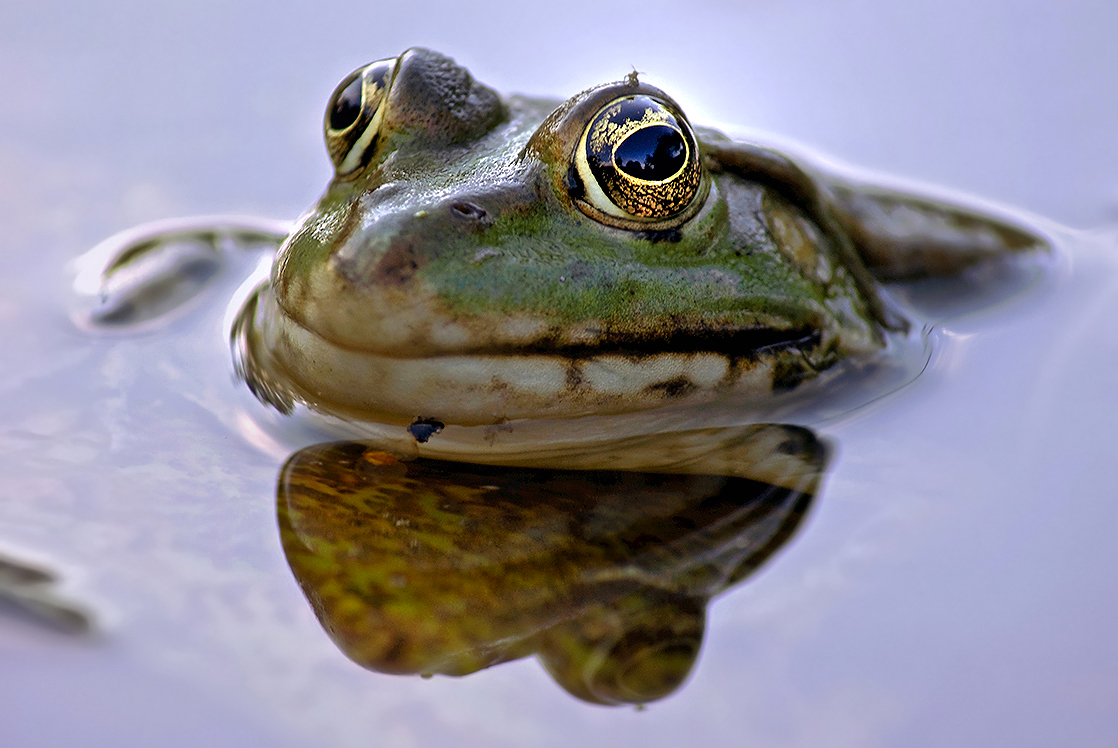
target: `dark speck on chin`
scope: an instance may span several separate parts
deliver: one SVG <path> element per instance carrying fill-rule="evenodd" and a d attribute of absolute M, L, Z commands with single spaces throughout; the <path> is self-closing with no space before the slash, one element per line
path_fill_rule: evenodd
<path fill-rule="evenodd" d="M 430 418 L 417 418 L 407 429 L 412 435 L 418 443 L 426 443 L 432 436 L 440 431 L 444 428 L 444 424 L 437 420 Z"/>

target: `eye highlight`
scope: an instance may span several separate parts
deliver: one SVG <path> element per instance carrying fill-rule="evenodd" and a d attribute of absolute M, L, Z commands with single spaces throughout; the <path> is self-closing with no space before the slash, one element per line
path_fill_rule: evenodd
<path fill-rule="evenodd" d="M 666 125 L 654 125 L 635 130 L 614 148 L 613 157 L 613 165 L 634 179 L 663 182 L 678 174 L 686 163 L 688 150 L 685 140 L 679 131 Z"/>
<path fill-rule="evenodd" d="M 374 62 L 356 71 L 341 82 L 333 94 L 327 107 L 324 125 L 326 146 L 338 176 L 347 176 L 368 162 L 375 150 L 379 128 L 384 115 L 384 106 L 391 83 L 397 60 L 393 58 Z"/>
<path fill-rule="evenodd" d="M 355 124 L 361 112 L 363 81 L 361 77 L 355 73 L 351 77 L 350 82 L 339 87 L 338 91 L 334 94 L 328 112 L 326 128 L 328 132 L 341 132 Z"/>
<path fill-rule="evenodd" d="M 579 202 L 580 208 L 595 218 L 609 217 L 642 224 L 685 221 L 696 201 L 702 182 L 702 173 L 693 132 L 683 115 L 667 102 L 648 95 L 632 95 L 618 98 L 604 105 L 588 123 L 575 152 L 575 165 L 583 184 L 586 203 Z"/>

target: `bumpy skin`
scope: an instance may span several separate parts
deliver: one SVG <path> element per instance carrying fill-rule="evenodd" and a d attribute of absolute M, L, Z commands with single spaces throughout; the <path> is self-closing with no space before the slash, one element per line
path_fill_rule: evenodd
<path fill-rule="evenodd" d="M 843 182 L 770 150 L 688 127 L 676 102 L 635 77 L 582 92 L 564 103 L 498 95 L 441 54 L 415 49 L 344 80 L 327 109 L 326 141 L 337 171 L 325 194 L 284 240 L 270 276 L 238 313 L 231 335 L 239 370 L 258 397 L 287 412 L 297 403 L 351 420 L 408 426 L 409 454 L 446 424 L 497 424 L 442 454 L 506 467 L 478 467 L 424 460 L 404 464 L 382 451 L 350 443 L 309 448 L 291 457 L 278 488 L 279 523 L 288 562 L 329 633 L 355 662 L 385 671 L 461 674 L 534 653 L 567 691 L 598 703 L 644 703 L 669 693 L 687 676 L 700 645 L 706 602 L 760 565 L 793 532 L 818 486 L 825 452 L 809 432 L 779 425 L 658 433 L 657 423 L 620 438 L 600 423 L 534 424 L 537 443 L 521 452 L 523 430 L 503 421 L 617 413 L 743 394 L 762 410 L 775 391 L 798 386 L 844 360 L 876 355 L 889 331 L 905 327 L 879 300 L 874 281 L 958 272 L 970 265 L 1045 245 L 1042 239 L 1003 221 L 914 196 Z M 107 326 L 147 324 L 185 303 L 221 265 L 220 244 L 276 241 L 287 231 L 267 221 L 199 219 L 144 227 L 110 238 L 90 254 L 107 257 L 90 321 Z M 685 178 L 668 181 L 663 212 L 656 184 L 621 202 L 651 212 L 638 218 L 615 209 L 598 178 L 603 162 L 579 161 L 590 151 L 630 145 L 611 108 L 620 100 L 657 102 L 647 121 L 661 133 L 682 122 L 680 134 L 664 152 Z M 507 433 L 512 448 L 494 449 L 494 439 Z"/>
<path fill-rule="evenodd" d="M 247 380 L 260 396 L 285 410 L 297 402 L 351 419 L 406 423 L 419 417 L 460 424 L 491 424 L 513 419 L 625 412 L 673 402 L 708 400 L 728 392 L 746 392 L 762 404 L 771 391 L 793 387 L 845 358 L 870 355 L 882 346 L 886 329 L 904 325 L 883 308 L 859 251 L 870 247 L 875 268 L 885 276 L 950 270 L 1039 240 L 1012 227 L 980 217 L 977 231 L 965 212 L 908 197 L 874 194 L 817 178 L 780 154 L 699 130 L 695 166 L 700 186 L 695 199 L 679 215 L 657 220 L 619 220 L 595 206 L 591 181 L 575 167 L 584 132 L 597 111 L 622 96 L 650 97 L 679 112 L 669 96 L 633 77 L 581 93 L 563 104 L 522 97 L 501 98 L 442 55 L 413 49 L 390 63 L 390 79 L 374 114 L 359 121 L 377 123 L 358 167 L 338 176 L 280 249 L 270 281 L 245 307 L 233 335 Z M 891 249 L 916 244 L 923 254 L 891 258 Z M 328 126 L 328 141 L 335 156 L 345 148 Z M 899 204 L 910 214 L 893 221 Z"/>
<path fill-rule="evenodd" d="M 763 412 L 774 394 L 881 350 L 888 332 L 906 323 L 882 304 L 875 281 L 956 273 L 970 265 L 1045 246 L 1044 240 L 1003 220 L 921 197 L 843 181 L 774 151 L 691 126 L 676 102 L 634 75 L 581 93 L 562 103 L 517 96 L 503 98 L 444 56 L 418 48 L 360 69 L 340 84 L 326 111 L 325 144 L 337 171 L 326 192 L 289 235 L 273 221 L 203 218 L 146 225 L 108 239 L 89 253 L 90 267 L 100 265 L 99 285 L 87 316 L 93 324 L 116 327 L 152 323 L 189 302 L 222 265 L 221 244 L 283 241 L 269 281 L 257 290 L 237 315 L 231 338 L 238 369 L 258 397 L 288 413 L 297 402 L 353 421 L 405 425 L 417 420 L 466 425 L 630 412 L 672 403 L 702 403 L 728 395 Z"/>
<path fill-rule="evenodd" d="M 463 675 L 491 665 L 535 654 L 562 686 L 581 699 L 604 704 L 645 703 L 672 693 L 689 674 L 700 647 L 708 599 L 748 576 L 786 542 L 800 522 L 818 486 L 826 456 L 824 447 L 806 429 L 766 425 L 751 427 L 737 443 L 738 464 L 753 462 L 770 449 L 783 467 L 767 474 L 783 486 L 729 476 L 485 467 L 423 459 L 404 463 L 387 454 L 350 441 L 314 446 L 293 454 L 280 475 L 277 497 L 281 538 L 290 566 L 326 630 L 345 653 L 359 664 L 382 672 Z"/>

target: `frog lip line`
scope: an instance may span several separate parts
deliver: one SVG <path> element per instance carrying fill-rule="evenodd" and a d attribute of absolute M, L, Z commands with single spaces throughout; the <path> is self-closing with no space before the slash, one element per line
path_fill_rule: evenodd
<path fill-rule="evenodd" d="M 271 301 L 264 300 L 271 311 L 255 306 L 234 336 L 246 357 L 244 379 L 266 395 L 263 399 L 289 411 L 292 402 L 303 401 L 314 409 L 349 417 L 379 414 L 413 420 L 419 414 L 457 425 L 483 425 L 531 417 L 561 418 L 631 412 L 672 402 L 713 397 L 722 390 L 768 396 L 773 390 L 782 356 L 790 356 L 807 366 L 811 351 L 773 348 L 730 354 L 661 352 L 632 357 L 604 352 L 578 360 L 554 355 L 511 355 L 473 354 L 397 357 L 339 346 L 293 319 Z M 265 358 L 256 361 L 258 344 Z M 275 374 L 259 378 L 270 367 Z"/>
<path fill-rule="evenodd" d="M 508 343 L 469 347 L 421 356 L 395 354 L 342 342 L 311 327 L 277 303 L 283 316 L 298 327 L 339 349 L 391 359 L 428 359 L 477 356 L 492 357 L 511 357 L 526 356 L 555 357 L 574 361 L 602 356 L 616 356 L 637 360 L 653 358 L 662 354 L 692 355 L 713 354 L 732 358 L 755 358 L 763 354 L 791 348 L 806 350 L 817 348 L 822 342 L 821 330 L 806 326 L 783 329 L 762 327 L 710 330 L 675 329 L 663 336 L 622 333 L 606 334 L 600 343 L 565 343 L 546 338 L 527 343 Z"/>
<path fill-rule="evenodd" d="M 763 353 L 792 347 L 813 348 L 821 342 L 821 332 L 807 327 L 780 330 L 772 328 L 745 328 L 733 330 L 706 331 L 674 330 L 664 336 L 620 334 L 607 335 L 599 344 L 554 342 L 545 339 L 535 343 L 498 345 L 472 351 L 464 351 L 465 355 L 476 354 L 499 356 L 535 355 L 559 357 L 574 360 L 606 355 L 620 356 L 635 359 L 651 358 L 663 354 L 717 354 L 729 357 L 754 357 Z"/>

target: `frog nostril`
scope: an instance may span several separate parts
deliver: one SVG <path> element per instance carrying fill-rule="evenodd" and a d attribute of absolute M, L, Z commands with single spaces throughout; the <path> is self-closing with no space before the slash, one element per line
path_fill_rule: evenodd
<path fill-rule="evenodd" d="M 451 207 L 452 212 L 457 216 L 464 219 L 473 221 L 482 222 L 486 221 L 487 217 L 487 212 L 482 207 L 470 202 L 456 202 Z"/>

